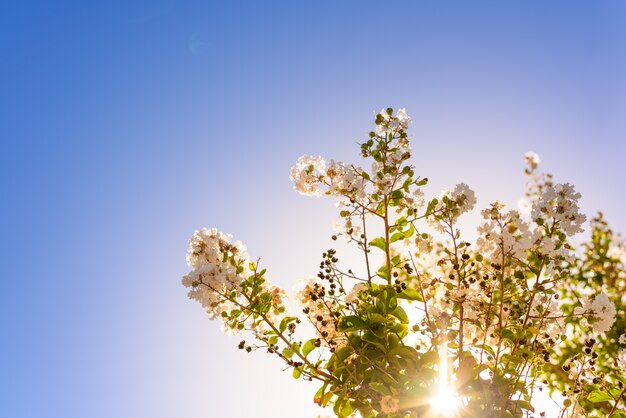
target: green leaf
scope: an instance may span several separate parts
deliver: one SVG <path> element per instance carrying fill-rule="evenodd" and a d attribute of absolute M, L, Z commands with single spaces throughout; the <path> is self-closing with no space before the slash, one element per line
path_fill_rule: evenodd
<path fill-rule="evenodd" d="M 592 391 L 588 396 L 587 398 L 590 402 L 595 403 L 604 402 L 613 400 L 613 397 L 608 393 L 604 391 Z"/>
<path fill-rule="evenodd" d="M 282 352 L 283 356 L 287 358 L 287 359 L 291 359 L 293 357 L 294 353 L 294 351 L 293 350 L 289 348 L 284 348 Z"/>
<path fill-rule="evenodd" d="M 532 411 L 530 412 L 534 412 L 534 408 L 529 401 L 523 400 L 524 399 L 519 399 L 518 400 L 514 400 L 510 401 L 512 402 L 518 407 L 516 408 Z"/>
<path fill-rule="evenodd" d="M 413 223 L 411 223 L 408 230 L 404 231 L 403 236 L 404 234 L 404 238 L 409 238 L 413 236 L 415 232 L 415 228 Z"/>
<path fill-rule="evenodd" d="M 395 289 L 391 288 L 387 288 L 376 297 L 375 303 L 384 314 L 386 314 L 394 310 L 397 306 L 397 300 L 396 293 Z"/>
<path fill-rule="evenodd" d="M 430 215 L 433 211 L 438 203 L 438 200 L 435 198 L 428 203 L 426 211 L 426 216 Z"/>
<path fill-rule="evenodd" d="M 368 383 L 368 385 L 371 389 L 378 393 L 382 395 L 391 395 L 391 392 L 389 387 L 379 382 L 372 382 Z"/>
<path fill-rule="evenodd" d="M 390 243 L 391 243 L 404 239 L 404 234 L 401 232 L 397 232 L 393 234 L 390 239 Z"/>
<path fill-rule="evenodd" d="M 315 338 L 307 341 L 303 344 L 302 349 L 302 353 L 305 358 L 309 353 L 315 349 L 315 342 L 318 340 Z"/>
<path fill-rule="evenodd" d="M 269 311 L 271 307 L 272 295 L 266 292 L 262 293 L 259 297 L 259 306 L 258 308 L 260 312 L 264 314 L 268 312 Z"/>
<path fill-rule="evenodd" d="M 386 265 L 382 265 L 377 272 L 377 275 L 382 278 L 386 280 L 388 280 L 388 276 L 387 267 Z"/>
<path fill-rule="evenodd" d="M 439 354 L 435 351 L 429 351 L 427 352 L 422 354 L 420 359 L 423 364 L 428 367 L 429 365 L 433 365 L 437 363 L 439 359 Z"/>
<path fill-rule="evenodd" d="M 336 359 L 341 363 L 342 363 L 353 353 L 353 349 L 351 347 L 346 346 L 339 348 L 335 353 Z"/>
<path fill-rule="evenodd" d="M 397 318 L 402 322 L 400 323 L 406 324 L 409 322 L 408 317 L 405 311 L 402 307 L 398 306 L 391 312 L 391 315 L 395 316 Z"/>
<path fill-rule="evenodd" d="M 299 379 L 302 373 L 301 372 L 298 368 L 294 368 L 292 374 L 292 375 L 295 379 Z"/>
<path fill-rule="evenodd" d="M 376 238 L 371 241 L 370 240 L 370 245 L 377 247 L 386 252 L 387 250 L 387 244 L 384 238 L 379 238 L 381 237 L 377 238 Z"/>
<path fill-rule="evenodd" d="M 362 329 L 366 327 L 365 321 L 358 316 L 351 315 L 351 316 L 340 317 L 337 327 L 338 331 L 343 332 L 349 332 L 356 331 Z"/>
<path fill-rule="evenodd" d="M 289 323 L 290 323 L 297 320 L 297 318 L 288 316 L 288 317 L 283 318 L 279 326 L 280 331 L 281 333 L 285 331 L 287 328 Z"/>
<path fill-rule="evenodd" d="M 422 296 L 416 289 L 412 288 L 408 288 L 404 290 L 403 289 L 403 293 L 397 294 L 397 298 L 416 301 L 423 302 L 423 300 Z"/>
<path fill-rule="evenodd" d="M 364 332 L 362 337 L 364 341 L 368 343 L 373 345 L 379 349 L 383 351 L 386 351 L 386 347 L 383 340 L 377 337 L 372 332 L 366 331 L 368 332 Z"/>
<path fill-rule="evenodd" d="M 323 407 L 327 405 L 328 401 L 330 401 L 333 392 L 325 393 L 328 386 L 328 381 L 324 381 L 323 385 L 320 387 L 314 396 L 314 402 L 319 405 Z"/>

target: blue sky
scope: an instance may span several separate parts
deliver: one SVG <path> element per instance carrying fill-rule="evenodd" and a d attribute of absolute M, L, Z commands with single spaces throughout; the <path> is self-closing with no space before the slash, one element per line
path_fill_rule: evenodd
<path fill-rule="evenodd" d="M 463 180 L 476 189 L 481 207 L 498 198 L 512 205 L 523 190 L 521 155 L 532 149 L 559 180 L 573 182 L 583 194 L 582 208 L 589 214 L 601 208 L 617 230 L 625 231 L 626 89 L 626 3 L 618 1 L 541 1 L 251 2 L 151 1 L 66 2 L 22 1 L 4 5 L 0 18 L 0 185 L 2 192 L 0 322 L 0 415 L 10 417 L 153 417 L 177 417 L 313 416 L 317 412 L 310 399 L 316 388 L 293 380 L 262 353 L 245 355 L 235 349 L 238 340 L 224 336 L 186 296 L 179 277 L 185 273 L 185 244 L 195 228 L 215 226 L 247 243 L 252 255 L 262 257 L 274 280 L 289 289 L 299 278 L 315 272 L 319 254 L 327 248 L 335 211 L 333 202 L 306 199 L 291 190 L 288 169 L 303 152 L 357 162 L 357 143 L 371 128 L 374 112 L 385 106 L 405 107 L 413 119 L 412 138 L 417 172 L 430 178 L 432 194 Z"/>

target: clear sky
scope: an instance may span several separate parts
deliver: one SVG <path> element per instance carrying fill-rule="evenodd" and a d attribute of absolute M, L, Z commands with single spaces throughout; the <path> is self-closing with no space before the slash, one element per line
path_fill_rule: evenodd
<path fill-rule="evenodd" d="M 482 208 L 496 198 L 513 205 L 523 189 L 522 154 L 532 149 L 559 181 L 572 181 L 583 194 L 582 208 L 589 214 L 601 208 L 617 230 L 626 231 L 626 76 L 626 1 L 311 1 L 305 2 L 179 1 L 20 1 L 4 3 L 0 15 L 0 182 L 1 199 L 0 298 L 0 416 L 38 418 L 170 418 L 313 417 L 317 410 L 310 400 L 317 387 L 295 381 L 264 353 L 245 354 L 235 349 L 238 339 L 225 337 L 196 304 L 187 300 L 179 279 L 187 270 L 185 254 L 188 237 L 199 227 L 216 227 L 246 242 L 253 257 L 260 256 L 274 281 L 290 289 L 299 278 L 315 273 L 320 253 L 329 246 L 335 209 L 331 201 L 307 199 L 294 193 L 288 178 L 289 168 L 302 153 L 358 162 L 356 143 L 371 129 L 374 112 L 385 106 L 405 107 L 413 119 L 412 136 L 416 172 L 432 179 L 429 189 L 434 194 L 463 180 L 476 190 Z"/>

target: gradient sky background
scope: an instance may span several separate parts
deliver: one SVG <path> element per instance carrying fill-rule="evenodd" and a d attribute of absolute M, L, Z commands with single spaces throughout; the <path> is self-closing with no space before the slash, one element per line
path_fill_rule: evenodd
<path fill-rule="evenodd" d="M 497 198 L 514 205 L 523 190 L 522 154 L 533 149 L 558 180 L 573 182 L 583 194 L 582 208 L 589 214 L 601 208 L 617 230 L 626 231 L 625 161 L 626 154 L 626 1 L 465 1 L 218 2 L 162 1 L 137 2 L 6 1 L 0 14 L 0 184 L 2 195 L 0 267 L 0 417 L 98 418 L 313 417 L 317 410 L 310 400 L 317 387 L 293 379 L 263 352 L 247 355 L 235 349 L 238 339 L 224 336 L 195 303 L 188 301 L 179 278 L 186 273 L 186 242 L 197 227 L 216 227 L 244 241 L 253 257 L 261 256 L 274 281 L 290 289 L 299 278 L 316 272 L 319 256 L 328 246 L 336 209 L 331 201 L 306 199 L 292 191 L 288 171 L 299 155 L 305 153 L 358 162 L 356 143 L 371 130 L 374 112 L 385 106 L 406 107 L 414 122 L 411 131 L 417 172 L 431 178 L 430 193 L 464 180 L 476 190 L 481 208 Z"/>

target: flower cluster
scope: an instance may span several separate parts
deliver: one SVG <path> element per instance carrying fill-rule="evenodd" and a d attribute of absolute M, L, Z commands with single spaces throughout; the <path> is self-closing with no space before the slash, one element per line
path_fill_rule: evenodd
<path fill-rule="evenodd" d="M 474 207 L 477 201 L 474 191 L 465 183 L 458 183 L 455 187 L 453 191 L 443 191 L 433 210 L 433 215 L 428 220 L 431 227 L 440 232 L 444 232 L 452 224 L 464 213 L 471 211 Z"/>
<path fill-rule="evenodd" d="M 294 183 L 294 189 L 300 193 L 307 196 L 318 196 L 322 193 L 319 188 L 320 180 L 325 174 L 325 162 L 323 158 L 319 156 L 316 157 L 305 155 L 299 158 L 296 165 L 291 168 L 290 178 Z"/>
<path fill-rule="evenodd" d="M 477 242 L 478 248 L 483 254 L 491 259 L 496 261 L 508 258 L 523 259 L 526 257 L 526 253 L 531 246 L 531 232 L 529 228 L 529 224 L 523 220 L 518 212 L 514 210 L 503 212 L 504 206 L 498 202 L 491 204 L 491 208 L 486 209 L 481 212 L 485 221 L 478 229 L 479 235 Z"/>
<path fill-rule="evenodd" d="M 204 228 L 195 232 L 189 243 L 187 259 L 192 271 L 183 277 L 182 284 L 190 289 L 188 295 L 202 305 L 211 318 L 221 317 L 224 330 L 230 333 L 237 333 L 250 329 L 260 333 L 267 329 L 267 321 L 276 322 L 286 314 L 287 295 L 284 290 L 264 279 L 262 274 L 257 274 L 255 264 L 250 262 L 245 246 L 240 242 L 231 243 L 232 237 L 216 230 Z M 250 314 L 242 316 L 242 310 L 246 307 L 252 307 Z M 251 273 L 248 277 L 244 274 L 247 270 Z"/>
<path fill-rule="evenodd" d="M 182 279 L 192 299 L 198 300 L 212 318 L 220 318 L 227 333 L 251 331 L 256 343 L 241 342 L 238 347 L 250 352 L 261 348 L 281 359 L 294 376 L 321 383 L 313 401 L 339 417 L 400 418 L 428 416 L 471 416 L 528 418 L 536 415 L 569 418 L 584 416 L 626 417 L 626 242 L 609 228 L 601 214 L 590 221 L 591 236 L 580 245 L 573 239 L 587 221 L 578 204 L 581 195 L 569 183 L 555 184 L 550 174 L 539 172 L 540 156 L 529 152 L 524 156 L 525 172 L 529 179 L 521 211 L 511 210 L 497 201 L 483 209 L 476 242 L 470 242 L 458 227 L 459 218 L 477 205 L 476 193 L 463 182 L 435 197 L 426 198 L 427 178 L 418 176 L 409 161 L 412 152 L 407 132 L 411 121 L 404 110 L 383 109 L 375 118 L 375 128 L 360 146 L 360 155 L 369 161 L 362 166 L 307 155 L 300 157 L 289 173 L 295 190 L 307 196 L 329 195 L 336 200 L 340 214 L 331 239 L 341 235 L 360 251 L 363 263 L 360 269 L 343 268 L 334 249 L 324 251 L 317 276 L 300 281 L 293 296 L 304 316 L 288 314 L 286 292 L 266 280 L 265 271 L 250 261 L 244 245 L 214 229 L 196 231 L 190 242 L 187 260 L 193 270 Z M 544 388 L 562 398 L 558 413 L 547 414 L 536 404 L 534 394 Z M 303 339 L 299 323 L 309 324 L 315 338 Z"/>
<path fill-rule="evenodd" d="M 224 234 L 214 229 L 208 229 L 204 228 L 195 232 L 189 243 L 187 258 L 189 264 L 193 270 L 183 278 L 183 286 L 190 288 L 189 297 L 198 301 L 205 309 L 211 318 L 221 316 L 222 312 L 227 312 L 232 308 L 233 304 L 222 296 L 234 292 L 239 293 L 239 286 L 244 279 L 240 274 L 242 269 L 248 262 L 248 255 L 245 248 L 241 242 L 230 243 L 232 237 Z"/>
<path fill-rule="evenodd" d="M 609 299 L 609 297 L 603 291 L 592 300 L 585 298 L 581 301 L 582 306 L 576 308 L 574 313 L 585 317 L 584 320 L 590 320 L 593 329 L 598 332 L 601 333 L 607 332 L 611 327 L 615 321 L 616 309 L 613 303 Z"/>
<path fill-rule="evenodd" d="M 587 217 L 579 212 L 578 201 L 581 197 L 580 193 L 576 192 L 573 186 L 568 183 L 564 184 L 558 184 L 553 187 L 546 187 L 539 199 L 533 204 L 531 214 L 535 222 L 549 222 L 558 223 L 565 233 L 570 236 L 583 231 L 581 227 Z"/>

